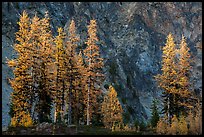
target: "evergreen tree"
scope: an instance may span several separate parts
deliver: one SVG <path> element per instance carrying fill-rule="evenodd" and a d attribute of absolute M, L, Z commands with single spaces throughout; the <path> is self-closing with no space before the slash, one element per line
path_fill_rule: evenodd
<path fill-rule="evenodd" d="M 159 116 L 158 109 L 156 103 L 157 103 L 156 100 L 153 100 L 152 108 L 150 109 L 152 109 L 152 113 L 151 122 L 152 127 L 156 127 L 157 123 L 159 120 Z"/>
<path fill-rule="evenodd" d="M 190 85 L 189 80 L 189 71 L 191 67 L 190 66 L 190 59 L 189 48 L 188 48 L 184 38 L 183 36 L 181 42 L 179 49 L 177 51 L 175 43 L 174 45 L 174 42 L 172 34 L 170 33 L 167 38 L 166 46 L 163 47 L 162 64 L 162 74 L 158 74 L 156 77 L 157 82 L 158 80 L 159 87 L 160 87 L 164 90 L 163 94 L 164 102 L 164 113 L 168 114 L 169 122 L 170 122 L 172 116 L 175 114 L 177 117 L 182 114 L 186 114 L 186 112 L 193 106 L 189 104 L 191 104 L 192 100 L 190 97 L 191 95 L 189 89 Z"/>
<path fill-rule="evenodd" d="M 73 122 L 72 119 L 73 115 L 73 111 L 72 110 L 74 106 L 75 100 L 74 98 L 77 91 L 76 92 L 75 82 L 77 79 L 77 74 L 78 72 L 76 62 L 77 62 L 76 57 L 76 50 L 77 44 L 78 44 L 80 39 L 79 38 L 76 34 L 76 29 L 74 20 L 72 20 L 69 27 L 69 31 L 67 44 L 65 52 L 66 54 L 65 58 L 66 70 L 66 84 L 68 88 L 68 90 L 65 94 L 65 101 L 68 106 L 65 107 L 65 112 L 67 112 L 68 110 L 67 116 L 67 120 L 68 124 L 71 124 Z"/>
<path fill-rule="evenodd" d="M 22 16 L 21 14 L 20 20 L 18 23 L 19 27 L 19 31 L 16 34 L 16 39 L 17 43 L 14 45 L 14 49 L 17 53 L 18 57 L 17 59 L 9 60 L 8 63 L 9 67 L 10 67 L 14 68 L 13 73 L 14 73 L 14 77 L 10 82 L 13 89 L 14 90 L 11 95 L 12 111 L 11 125 L 14 126 L 27 126 L 27 123 L 22 121 L 25 115 L 30 117 L 31 107 L 32 107 L 31 100 L 32 91 L 31 90 L 31 81 L 32 83 L 31 77 L 29 73 L 30 71 L 29 69 L 32 63 L 30 59 L 29 52 L 30 37 L 29 33 L 30 29 L 30 24 L 28 15 L 24 10 Z"/>
<path fill-rule="evenodd" d="M 77 71 L 76 75 L 76 79 L 74 83 L 75 89 L 76 91 L 74 95 L 74 102 L 75 102 L 73 107 L 74 109 L 74 120 L 76 124 L 79 124 L 79 121 L 82 121 L 84 115 L 83 111 L 85 108 L 84 99 L 85 95 L 84 91 L 85 93 L 85 86 L 84 81 L 85 83 L 85 77 L 84 75 L 86 70 L 85 70 L 84 66 L 84 62 L 82 54 L 82 51 L 80 51 L 78 55 L 76 57 L 77 62 L 76 63 Z"/>
<path fill-rule="evenodd" d="M 53 56 L 53 45 L 54 45 L 53 41 L 53 37 L 51 33 L 50 22 L 49 24 L 50 18 L 48 17 L 48 13 L 46 13 L 44 18 L 40 20 L 40 25 L 39 27 L 41 32 L 38 34 L 39 48 L 38 50 L 39 54 L 39 58 L 38 62 L 40 67 L 38 75 L 39 73 L 38 85 L 39 83 L 37 94 L 38 92 L 38 99 L 37 106 L 39 122 L 50 121 L 51 105 L 52 102 L 51 97 L 51 92 L 53 89 L 54 81 L 52 80 L 53 76 L 52 70 L 51 70 L 54 64 L 53 61 L 54 57 Z"/>
<path fill-rule="evenodd" d="M 200 101 L 199 103 L 197 103 L 195 108 L 188 113 L 187 122 L 189 126 L 188 125 L 189 133 L 189 134 L 194 135 L 198 135 L 202 134 L 202 109 L 200 105 Z"/>
<path fill-rule="evenodd" d="M 86 119 L 87 125 L 89 125 L 93 115 L 95 109 L 95 112 L 98 111 L 99 107 L 99 105 L 97 102 L 99 97 L 101 93 L 100 88 L 100 84 L 101 86 L 103 76 L 102 72 L 103 64 L 103 60 L 100 56 L 99 52 L 99 48 L 96 44 L 98 40 L 96 33 L 96 26 L 97 28 L 96 20 L 91 20 L 90 23 L 90 25 L 88 25 L 88 39 L 86 43 L 87 45 L 86 49 L 84 51 L 86 67 L 86 85 L 85 89 L 87 90 L 86 95 L 85 101 L 86 103 L 86 110 L 85 115 L 86 113 Z"/>
<path fill-rule="evenodd" d="M 32 83 L 31 89 L 33 92 L 32 101 L 34 102 L 33 105 L 34 110 L 32 115 L 33 119 L 35 115 L 37 115 L 38 112 L 36 102 L 38 102 L 38 93 L 39 89 L 38 84 L 39 86 L 39 81 L 40 77 L 39 76 L 40 70 L 40 66 L 39 61 L 40 63 L 40 58 L 39 51 L 38 51 L 40 46 L 39 37 L 40 32 L 41 34 L 40 25 L 40 19 L 35 13 L 35 15 L 31 20 L 31 26 L 30 24 L 31 30 L 30 28 L 31 42 L 29 48 L 30 48 L 30 52 L 29 54 L 31 58 L 32 62 L 31 69 L 30 67 L 31 71 Z"/>
<path fill-rule="evenodd" d="M 183 114 L 187 115 L 189 109 L 193 107 L 193 106 L 194 100 L 192 95 L 189 89 L 190 85 L 190 83 L 189 79 L 191 66 L 190 65 L 190 52 L 189 54 L 190 49 L 187 46 L 186 40 L 185 39 L 183 35 L 182 38 L 178 52 L 179 56 L 178 67 L 178 76 L 177 74 L 178 79 L 178 83 L 179 87 L 178 89 L 179 95 L 179 109 L 182 113 Z"/>
<path fill-rule="evenodd" d="M 123 111 L 119 101 L 117 97 L 117 93 L 114 88 L 115 87 L 111 86 L 109 88 L 109 92 L 104 97 L 104 101 L 103 101 L 101 110 L 103 115 L 103 122 L 106 128 L 113 129 L 114 129 L 114 126 L 121 125 L 123 123 L 122 114 Z"/>
<path fill-rule="evenodd" d="M 56 80 L 54 96 L 53 96 L 55 104 L 55 116 L 54 121 L 58 122 L 59 119 L 61 121 L 63 117 L 64 102 L 65 86 L 65 66 L 65 54 L 64 43 L 65 33 L 64 33 L 62 28 L 58 28 L 58 35 L 55 39 L 56 48 L 55 51 L 55 61 L 56 69 L 54 71 L 56 72 L 55 75 Z"/>
<path fill-rule="evenodd" d="M 163 47 L 162 64 L 162 74 L 158 74 L 156 77 L 159 87 L 160 87 L 164 90 L 162 94 L 163 94 L 164 102 L 164 107 L 163 111 L 168 115 L 169 121 L 170 119 L 170 118 L 175 112 L 174 113 L 174 108 L 177 107 L 175 101 L 176 85 L 176 78 L 177 74 L 176 67 L 176 57 L 175 59 L 176 51 L 176 46 L 174 42 L 173 35 L 170 33 L 167 37 L 167 41 L 165 46 Z"/>

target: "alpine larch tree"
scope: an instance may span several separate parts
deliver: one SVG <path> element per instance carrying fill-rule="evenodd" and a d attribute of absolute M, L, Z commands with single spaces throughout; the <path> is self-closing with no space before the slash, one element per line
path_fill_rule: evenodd
<path fill-rule="evenodd" d="M 14 45 L 14 49 L 17 53 L 18 58 L 11 60 L 8 61 L 8 65 L 13 68 L 14 77 L 10 82 L 13 89 L 14 90 L 11 95 L 11 105 L 12 109 L 11 118 L 11 126 L 27 126 L 25 127 L 32 125 L 31 114 L 31 109 L 32 105 L 31 98 L 32 93 L 31 88 L 32 79 L 30 73 L 30 67 L 32 64 L 29 54 L 30 38 L 29 32 L 30 30 L 30 18 L 29 18 L 27 13 L 24 11 L 22 15 L 20 16 L 20 20 L 18 23 L 19 27 L 19 31 L 16 34 L 16 39 L 17 43 Z M 27 118 L 26 120 L 23 118 Z"/>
<path fill-rule="evenodd" d="M 72 111 L 75 101 L 74 103 L 75 99 L 74 98 L 77 91 L 76 88 L 75 83 L 77 79 L 78 72 L 76 56 L 76 49 L 80 40 L 76 33 L 76 29 L 74 20 L 71 20 L 71 21 L 68 32 L 68 39 L 66 42 L 66 46 L 65 50 L 66 54 L 65 56 L 66 72 L 66 84 L 68 88 L 68 89 L 65 93 L 65 104 L 66 104 L 65 108 L 65 112 L 67 116 L 67 122 L 69 125 L 72 124 L 73 111 Z"/>
<path fill-rule="evenodd" d="M 178 49 L 175 48 L 175 43 L 174 45 L 172 34 L 169 34 L 167 38 L 167 43 L 163 50 L 162 70 L 162 74 L 157 75 L 156 78 L 159 84 L 159 87 L 162 87 L 164 90 L 165 96 L 164 106 L 165 104 L 164 109 L 168 117 L 168 121 L 167 126 L 166 133 L 162 132 L 162 134 L 182 134 L 182 135 L 190 133 L 191 134 L 195 131 L 194 128 L 192 128 L 195 124 L 192 123 L 193 120 L 192 115 L 194 115 L 194 116 L 199 113 L 201 107 L 197 107 L 199 108 L 198 110 L 196 106 L 200 105 L 200 100 L 193 93 L 190 88 L 192 86 L 190 82 L 191 68 L 191 64 L 192 58 L 191 60 L 190 50 L 187 46 L 186 40 L 185 39 L 183 35 L 181 41 L 181 42 L 178 47 Z M 159 131 L 160 125 L 165 119 L 160 119 L 159 123 L 157 125 L 157 131 Z M 200 122 L 196 122 L 199 124 L 200 126 Z M 176 122 L 177 117 L 179 118 Z M 199 125 L 199 131 L 200 129 L 201 125 L 200 127 Z M 187 127 L 187 123 L 188 121 L 188 125 Z M 201 133 L 196 132 L 199 134 Z M 194 114 L 191 113 L 194 112 Z"/>
<path fill-rule="evenodd" d="M 151 118 L 150 122 L 151 120 L 151 125 L 152 127 L 156 127 L 157 124 L 159 120 L 159 114 L 157 104 L 157 100 L 153 100 L 152 103 L 151 110 L 152 108 L 152 113 L 150 114 L 152 114 Z"/>
<path fill-rule="evenodd" d="M 85 80 L 86 82 L 85 77 L 86 79 L 85 74 L 85 70 L 86 72 L 84 65 L 84 60 L 82 55 L 82 51 L 80 51 L 78 55 L 76 57 L 76 66 L 77 68 L 76 77 L 75 77 L 76 79 L 74 84 L 76 88 L 75 89 L 76 91 L 74 95 L 74 102 L 73 106 L 74 110 L 74 120 L 76 124 L 79 124 L 80 121 L 83 121 L 84 117 L 84 112 L 85 106 L 84 102 L 85 94 Z"/>
<path fill-rule="evenodd" d="M 96 20 L 91 20 L 89 25 L 88 26 L 88 39 L 86 43 L 87 45 L 86 49 L 84 50 L 86 70 L 86 88 L 85 86 L 86 92 L 85 102 L 86 106 L 86 111 L 85 113 L 87 125 L 90 125 L 90 122 L 92 118 L 95 109 L 95 115 L 97 113 L 96 111 L 99 109 L 98 98 L 101 94 L 100 86 L 103 81 L 103 76 L 102 72 L 103 64 L 103 58 L 100 57 L 99 48 L 97 45 L 98 40 L 99 41 L 96 33 L 97 29 L 96 26 L 97 28 Z"/>
<path fill-rule="evenodd" d="M 190 67 L 191 58 L 190 58 L 191 56 L 189 52 L 190 50 L 187 46 L 186 40 L 185 39 L 183 35 L 182 38 L 177 54 L 178 52 L 179 58 L 177 67 L 178 75 L 177 74 L 178 81 L 178 85 L 179 93 L 180 97 L 178 102 L 179 104 L 179 109 L 183 114 L 187 115 L 189 109 L 190 110 L 193 106 L 192 102 L 193 103 L 195 103 L 195 99 L 192 93 L 191 91 L 190 93 L 190 75 L 191 65 Z"/>
<path fill-rule="evenodd" d="M 123 123 L 123 120 L 122 115 L 123 111 L 122 106 L 121 106 L 117 96 L 117 92 L 115 91 L 114 87 L 110 85 L 109 87 L 109 91 L 108 92 L 104 97 L 104 101 L 103 101 L 101 110 L 103 115 L 103 122 L 105 127 L 110 129 L 114 130 L 114 127 L 120 125 L 124 124 Z"/>
<path fill-rule="evenodd" d="M 38 118 L 39 122 L 50 121 L 51 110 L 51 106 L 52 102 L 51 97 L 52 92 L 54 83 L 53 76 L 52 67 L 53 69 L 53 61 L 54 57 L 53 48 L 54 42 L 53 37 L 51 32 L 50 23 L 49 24 L 50 18 L 48 17 L 48 13 L 46 13 L 44 18 L 41 19 L 40 22 L 39 26 L 40 32 L 38 35 L 37 40 L 37 49 L 39 56 L 38 60 L 37 58 L 38 69 L 37 73 L 38 75 L 38 79 L 37 83 L 38 83 L 37 91 L 38 99 L 37 106 Z"/>
<path fill-rule="evenodd" d="M 170 117 L 172 117 L 175 113 L 178 117 L 178 93 L 177 86 L 178 88 L 177 81 L 177 73 L 176 50 L 176 45 L 174 42 L 173 35 L 170 33 L 167 37 L 167 41 L 165 46 L 163 47 L 162 64 L 162 74 L 158 74 L 156 77 L 157 83 L 158 81 L 158 86 L 162 88 L 163 89 L 163 93 L 164 102 L 163 100 L 164 106 L 163 112 L 168 115 L 166 116 L 169 118 L 169 122 L 171 120 Z"/>
<path fill-rule="evenodd" d="M 34 102 L 33 107 L 33 111 L 32 117 L 35 121 L 38 114 L 37 105 L 36 101 L 37 103 L 38 101 L 39 86 L 40 74 L 40 65 L 39 63 L 41 58 L 40 57 L 40 53 L 39 51 L 40 47 L 40 43 L 39 36 L 41 32 L 40 25 L 40 18 L 39 18 L 36 13 L 35 16 L 31 19 L 31 23 L 30 27 L 31 27 L 30 33 L 31 37 L 31 43 L 30 48 L 31 50 L 30 55 L 32 62 L 31 70 L 32 84 L 32 88 L 33 94 L 32 101 Z"/>
<path fill-rule="evenodd" d="M 65 49 L 64 45 L 65 33 L 64 34 L 62 27 L 58 28 L 58 37 L 57 35 L 54 41 L 56 46 L 54 52 L 55 50 L 54 56 L 55 54 L 55 68 L 54 72 L 55 82 L 55 89 L 53 93 L 53 97 L 52 97 L 54 101 L 55 105 L 54 120 L 54 122 L 61 122 L 62 119 L 63 121 L 64 111 L 63 113 L 64 106 L 64 102 L 65 86 L 65 76 L 66 72 L 65 59 Z"/>

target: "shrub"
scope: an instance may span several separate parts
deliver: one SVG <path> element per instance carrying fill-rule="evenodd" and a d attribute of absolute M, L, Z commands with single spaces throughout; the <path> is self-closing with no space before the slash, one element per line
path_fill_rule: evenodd
<path fill-rule="evenodd" d="M 137 119 L 134 121 L 134 125 L 137 129 L 140 124 L 138 120 Z"/>
<path fill-rule="evenodd" d="M 15 127 L 18 126 L 18 120 L 15 116 L 11 118 L 11 127 Z"/>
<path fill-rule="evenodd" d="M 109 72 L 112 76 L 114 76 L 118 73 L 116 73 L 117 69 L 117 64 L 114 62 L 113 61 L 110 65 Z"/>
<path fill-rule="evenodd" d="M 127 81 L 126 79 L 127 83 L 127 87 L 131 89 L 132 89 L 131 82 L 131 76 L 129 75 L 127 75 Z"/>
<path fill-rule="evenodd" d="M 56 123 L 62 123 L 61 115 L 60 112 L 58 112 L 56 118 Z"/>
<path fill-rule="evenodd" d="M 180 135 L 186 135 L 188 132 L 187 124 L 184 116 L 182 115 L 180 118 L 178 126 L 179 131 L 178 129 Z"/>
<path fill-rule="evenodd" d="M 131 106 L 127 106 L 127 109 L 130 114 L 134 114 L 134 110 Z"/>
<path fill-rule="evenodd" d="M 20 111 L 18 118 L 15 114 L 11 119 L 11 127 L 16 127 L 20 126 L 25 127 L 29 127 L 33 125 L 33 122 L 31 117 L 29 113 L 25 113 L 23 110 L 21 113 Z"/>
<path fill-rule="evenodd" d="M 164 120 L 165 119 L 160 118 L 160 119 L 157 124 L 156 131 L 157 134 L 166 134 L 167 129 L 168 125 L 167 124 Z"/>
<path fill-rule="evenodd" d="M 122 103 L 124 104 L 128 103 L 127 102 L 126 98 L 122 98 Z"/>
<path fill-rule="evenodd" d="M 30 115 L 31 114 L 28 114 L 23 111 L 22 114 L 21 120 L 20 120 L 19 124 L 20 126 L 29 127 L 33 125 L 32 119 Z"/>
<path fill-rule="evenodd" d="M 130 120 L 130 116 L 129 112 L 125 112 L 124 114 L 123 112 L 123 117 L 124 123 L 128 123 Z"/>
<path fill-rule="evenodd" d="M 151 121 L 151 126 L 154 127 L 156 127 L 157 123 L 159 120 L 159 114 L 158 109 L 156 103 L 157 103 L 156 100 L 153 100 L 151 110 L 152 108 L 152 115 L 151 119 L 150 123 Z"/>
<path fill-rule="evenodd" d="M 135 127 L 131 127 L 127 124 L 121 123 L 117 123 L 116 125 L 116 122 L 112 128 L 112 131 L 136 131 L 136 128 Z"/>
<path fill-rule="evenodd" d="M 108 89 L 109 87 L 108 83 L 107 85 L 106 83 L 104 86 L 105 89 Z"/>
<path fill-rule="evenodd" d="M 178 130 L 178 120 L 175 114 L 172 119 L 172 122 L 170 127 L 168 127 L 168 134 L 175 135 L 177 134 Z"/>
<path fill-rule="evenodd" d="M 143 120 L 142 121 L 139 126 L 141 131 L 144 131 L 146 129 L 146 125 Z"/>

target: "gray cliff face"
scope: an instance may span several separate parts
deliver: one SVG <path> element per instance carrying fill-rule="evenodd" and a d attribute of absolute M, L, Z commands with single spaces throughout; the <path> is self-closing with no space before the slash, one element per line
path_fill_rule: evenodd
<path fill-rule="evenodd" d="M 98 26 L 98 36 L 100 40 L 98 44 L 101 48 L 101 52 L 105 65 L 104 71 L 106 76 L 103 86 L 112 84 L 116 89 L 118 96 L 127 115 L 130 115 L 130 121 L 134 121 L 136 118 L 140 120 L 142 119 L 146 121 L 150 119 L 150 106 L 153 98 L 159 98 L 160 91 L 157 87 L 156 83 L 153 77 L 160 72 L 161 64 L 160 65 L 162 53 L 161 47 L 165 45 L 166 37 L 170 32 L 174 35 L 176 43 L 179 44 L 181 39 L 182 34 L 187 38 L 187 42 L 190 48 L 195 61 L 193 64 L 193 75 L 191 79 L 195 84 L 193 88 L 199 93 L 202 89 L 202 49 L 197 47 L 202 47 L 202 3 L 196 2 L 176 2 L 172 3 L 144 2 L 91 2 L 79 2 L 55 3 L 51 2 L 47 3 L 42 2 L 30 3 L 32 2 L 24 3 L 25 2 L 14 3 L 4 2 L 2 5 L 2 74 L 2 125 L 4 126 L 8 125 L 9 121 L 8 111 L 9 97 L 12 90 L 6 79 L 12 77 L 12 71 L 5 63 L 7 58 L 9 59 L 14 58 L 15 54 L 12 47 L 15 39 L 14 33 L 18 30 L 17 22 L 22 11 L 25 9 L 32 18 L 36 11 L 38 16 L 42 17 L 47 9 L 51 18 L 52 31 L 56 35 L 57 27 L 63 27 L 66 29 L 69 24 L 71 19 L 75 20 L 77 27 L 77 32 L 80 36 L 82 42 L 87 38 L 87 27 L 90 19 L 96 19 Z M 81 42 L 82 47 L 85 44 Z"/>

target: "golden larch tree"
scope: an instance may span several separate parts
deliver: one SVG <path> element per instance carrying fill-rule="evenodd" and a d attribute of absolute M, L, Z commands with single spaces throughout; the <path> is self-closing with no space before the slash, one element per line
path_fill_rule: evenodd
<path fill-rule="evenodd" d="M 65 104 L 66 104 L 65 108 L 65 112 L 67 116 L 67 123 L 70 124 L 73 122 L 72 119 L 73 112 L 72 111 L 74 104 L 74 97 L 77 91 L 76 92 L 75 82 L 77 78 L 77 72 L 78 74 L 77 68 L 78 70 L 76 63 L 77 62 L 76 57 L 76 49 L 80 40 L 76 33 L 76 29 L 74 20 L 71 20 L 71 21 L 68 32 L 68 39 L 66 43 L 67 46 L 66 46 L 65 50 L 66 54 L 65 58 L 66 68 L 66 84 L 68 88 L 68 89 L 65 93 Z"/>
<path fill-rule="evenodd" d="M 189 129 L 188 127 L 189 134 L 196 134 L 196 129 L 195 116 L 192 112 L 191 110 L 188 114 L 187 118 L 186 118 L 188 125 L 189 123 Z"/>
<path fill-rule="evenodd" d="M 65 76 L 66 72 L 65 59 L 65 51 L 64 46 L 65 32 L 64 34 L 62 27 L 58 28 L 58 37 L 57 35 L 54 41 L 55 41 L 56 48 L 55 49 L 55 67 L 56 67 L 54 71 L 54 75 L 56 83 L 55 84 L 55 90 L 53 96 L 54 101 L 55 105 L 55 110 L 54 121 L 57 122 L 60 120 L 56 118 L 60 118 L 61 121 L 63 118 L 64 101 L 65 87 Z"/>
<path fill-rule="evenodd" d="M 36 95 L 35 99 L 36 105 L 34 106 L 35 108 L 35 113 L 38 113 L 38 118 L 39 122 L 48 121 L 50 120 L 51 99 L 51 91 L 53 87 L 54 83 L 51 68 L 52 68 L 54 63 L 53 62 L 54 57 L 53 56 L 53 37 L 51 31 L 48 14 L 49 13 L 46 13 L 44 18 L 41 19 L 40 20 L 36 14 L 31 21 L 31 29 L 30 34 L 32 39 L 31 40 L 31 44 L 32 52 L 30 55 L 32 58 L 33 66 L 31 67 L 32 73 L 31 71 L 33 82 L 33 91 L 34 89 Z"/>
<path fill-rule="evenodd" d="M 185 39 L 183 35 L 182 38 L 178 51 L 177 49 L 179 55 L 177 79 L 178 79 L 179 91 L 180 98 L 179 101 L 179 105 L 181 110 L 183 114 L 185 114 L 187 113 L 189 109 L 193 107 L 192 104 L 195 101 L 191 100 L 194 98 L 193 97 L 191 93 L 189 88 L 190 86 L 190 68 L 191 70 L 190 61 L 191 61 L 190 58 L 191 57 L 189 52 L 190 50 L 187 46 L 186 40 Z"/>
<path fill-rule="evenodd" d="M 39 43 L 39 34 L 41 33 L 40 26 L 40 19 L 35 13 L 35 16 L 31 19 L 31 23 L 30 28 L 31 26 L 30 32 L 31 40 L 29 48 L 30 48 L 30 52 L 29 54 L 32 61 L 32 64 L 30 69 L 31 71 L 32 83 L 32 87 L 33 95 L 32 100 L 33 102 L 37 102 L 38 91 L 39 89 L 37 85 L 39 85 L 39 81 L 40 77 L 39 76 L 40 70 L 40 66 L 39 62 L 40 58 L 39 51 L 38 52 L 40 44 Z M 32 116 L 36 115 L 37 111 L 36 103 L 33 104 L 34 110 Z"/>
<path fill-rule="evenodd" d="M 166 116 L 165 114 L 164 118 L 160 118 L 157 124 L 156 129 L 156 133 L 158 134 L 162 134 L 163 135 L 168 133 L 168 131 L 167 131 L 169 127 L 168 120 L 167 114 Z"/>
<path fill-rule="evenodd" d="M 14 45 L 14 49 L 17 53 L 18 58 L 11 60 L 8 61 L 8 66 L 14 68 L 13 73 L 14 73 L 14 77 L 10 82 L 12 87 L 14 91 L 11 93 L 12 115 L 11 122 L 11 126 L 28 126 L 32 125 L 31 115 L 30 116 L 32 106 L 31 99 L 32 92 L 31 89 L 31 84 L 32 80 L 30 75 L 30 71 L 29 69 L 32 64 L 29 54 L 30 34 L 29 36 L 30 26 L 30 19 L 25 11 L 22 12 L 24 13 L 20 16 L 20 20 L 18 23 L 19 27 L 19 31 L 16 34 L 16 39 L 17 43 Z M 26 117 L 31 120 L 31 122 L 27 123 L 24 119 Z"/>
<path fill-rule="evenodd" d="M 86 103 L 86 111 L 85 113 L 87 125 L 89 125 L 92 118 L 94 112 L 97 113 L 99 106 L 98 102 L 98 98 L 101 94 L 100 86 L 103 80 L 102 81 L 103 76 L 102 72 L 103 64 L 103 60 L 100 56 L 99 50 L 100 50 L 98 46 L 97 47 L 97 42 L 99 41 L 96 33 L 97 29 L 97 25 L 96 20 L 91 20 L 89 25 L 88 26 L 88 39 L 86 43 L 87 45 L 86 49 L 84 51 L 86 67 L 86 90 L 85 105 Z M 95 109 L 92 108 L 96 107 L 95 108 Z"/>
<path fill-rule="evenodd" d="M 176 44 L 175 46 L 173 35 L 170 33 L 167 37 L 167 41 L 165 45 L 162 50 L 163 50 L 162 59 L 162 74 L 158 74 L 156 77 L 157 82 L 158 80 L 159 87 L 162 87 L 166 92 L 170 93 L 174 93 L 176 91 L 174 86 L 172 86 L 176 83 L 174 77 L 175 79 L 176 69 L 176 61 L 175 57 L 176 53 Z"/>
<path fill-rule="evenodd" d="M 188 134 L 188 130 L 187 123 L 185 117 L 186 116 L 181 115 L 179 119 L 178 128 L 178 134 L 181 135 L 187 135 Z"/>
<path fill-rule="evenodd" d="M 83 75 L 85 75 L 85 70 L 86 72 L 84 65 L 84 60 L 82 55 L 82 51 L 80 51 L 78 55 L 76 57 L 76 66 L 77 68 L 76 79 L 74 83 L 75 91 L 76 91 L 74 95 L 74 101 L 73 105 L 74 111 L 73 109 L 74 115 L 74 120 L 76 124 L 79 124 L 79 120 L 82 121 L 83 119 L 84 114 L 83 112 L 85 107 L 84 100 L 85 95 L 84 95 L 85 90 L 84 87 L 85 89 L 85 84 L 84 84 L 86 80 L 84 79 L 87 78 Z"/>
<path fill-rule="evenodd" d="M 159 74 L 155 77 L 158 83 L 158 86 L 162 88 L 163 90 L 163 100 L 164 108 L 163 110 L 167 115 L 170 123 L 171 117 L 175 114 L 176 114 L 178 118 L 179 113 L 178 108 L 179 107 L 178 104 L 179 97 L 180 97 L 178 89 L 178 74 L 177 67 L 176 48 L 176 44 L 174 43 L 174 39 L 172 34 L 171 33 L 167 36 L 167 40 L 165 45 L 162 50 L 163 50 L 162 59 L 162 69 L 161 67 L 162 74 Z"/>
<path fill-rule="evenodd" d="M 38 39 L 40 42 L 39 41 L 40 46 L 39 50 L 40 58 L 40 75 L 38 95 L 39 99 L 38 105 L 39 121 L 41 122 L 46 121 L 50 121 L 51 105 L 52 101 L 51 100 L 51 92 L 54 84 L 53 75 L 51 69 L 54 63 L 53 61 L 54 57 L 53 58 L 54 53 L 53 52 L 53 48 L 54 42 L 53 37 L 51 32 L 50 19 L 48 16 L 48 14 L 46 11 L 45 17 L 40 20 L 40 26 L 41 32 Z"/>
<path fill-rule="evenodd" d="M 109 86 L 109 91 L 104 97 L 104 101 L 102 102 L 102 106 L 101 110 L 103 115 L 103 122 L 106 128 L 113 129 L 114 129 L 114 126 L 117 126 L 122 124 L 123 122 L 122 114 L 123 112 L 122 106 L 121 106 L 117 96 L 117 92 L 115 90 L 113 86 Z"/>
<path fill-rule="evenodd" d="M 196 105 L 196 107 L 192 110 L 194 111 L 190 111 L 189 115 L 188 113 L 187 121 L 189 124 L 189 134 L 194 135 L 201 135 L 202 133 L 202 106 L 199 101 Z"/>

